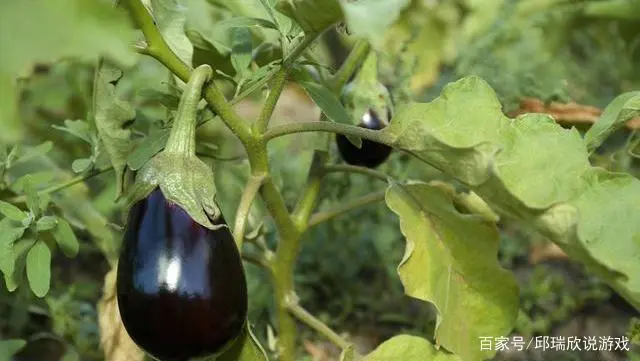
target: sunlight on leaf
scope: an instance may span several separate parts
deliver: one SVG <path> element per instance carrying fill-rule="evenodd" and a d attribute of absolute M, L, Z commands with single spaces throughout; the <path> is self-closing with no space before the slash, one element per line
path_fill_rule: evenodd
<path fill-rule="evenodd" d="M 373 351 L 362 359 L 362 361 L 404 361 L 415 360 L 444 361 L 458 361 L 462 360 L 458 356 L 446 353 L 445 351 L 439 350 L 427 340 L 416 336 L 404 335 L 398 335 L 384 342 Z"/>

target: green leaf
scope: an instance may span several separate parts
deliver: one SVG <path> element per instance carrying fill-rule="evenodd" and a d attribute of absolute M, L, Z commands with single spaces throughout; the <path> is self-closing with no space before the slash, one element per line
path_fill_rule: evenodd
<path fill-rule="evenodd" d="M 0 361 L 12 361 L 12 356 L 19 352 L 25 346 L 27 342 L 21 339 L 8 339 L 4 340 L 0 340 Z"/>
<path fill-rule="evenodd" d="M 348 113 L 336 95 L 326 87 L 317 83 L 305 81 L 299 83 L 305 91 L 314 101 L 326 115 L 331 120 L 338 123 L 349 124 L 354 124 Z"/>
<path fill-rule="evenodd" d="M 275 9 L 295 20 L 306 33 L 318 33 L 324 30 L 330 26 L 342 20 L 343 14 L 340 4 L 337 0 L 280 0 L 276 5 Z"/>
<path fill-rule="evenodd" d="M 356 1 L 340 0 L 345 19 L 350 30 L 357 36 L 365 38 L 375 45 L 379 45 L 384 38 L 386 31 L 397 21 L 400 16 L 401 12 L 411 4 L 411 0 L 362 0 Z"/>
<path fill-rule="evenodd" d="M 29 215 L 17 207 L 9 203 L 4 201 L 0 201 L 0 213 L 6 217 L 15 221 L 21 221 Z"/>
<path fill-rule="evenodd" d="M 272 29 L 277 30 L 277 26 L 271 21 L 259 18 L 245 17 L 235 17 L 225 20 L 221 21 L 216 24 L 216 27 L 223 28 L 239 28 L 260 27 Z"/>
<path fill-rule="evenodd" d="M 407 335 L 398 335 L 384 342 L 373 351 L 362 359 L 362 361 L 407 361 L 411 360 L 448 361 L 452 361 L 469 360 L 445 352 L 437 349 L 427 340 L 419 337 Z"/>
<path fill-rule="evenodd" d="M 252 42 L 251 33 L 249 29 L 245 27 L 243 28 L 238 27 L 233 29 L 232 34 L 233 40 L 232 45 L 231 62 L 237 74 L 244 76 L 244 74 L 248 72 L 248 68 L 252 60 Z"/>
<path fill-rule="evenodd" d="M 27 253 L 32 247 L 36 241 L 30 238 L 24 238 L 14 243 L 13 251 L 14 267 L 12 273 L 4 273 L 4 276 L 7 289 L 12 292 L 17 288 L 23 278 L 23 272 L 25 267 L 26 261 L 26 257 Z"/>
<path fill-rule="evenodd" d="M 635 307 L 640 309 L 640 272 L 636 265 L 640 264 L 640 243 L 635 219 L 640 219 L 640 212 L 638 208 L 640 181 L 628 175 L 618 176 L 590 165 L 585 142 L 575 129 L 564 129 L 548 116 L 537 114 L 527 114 L 514 120 L 505 116 L 496 95 L 486 82 L 474 76 L 461 79 L 446 86 L 441 96 L 430 103 L 417 103 L 406 106 L 396 114 L 393 121 L 381 132 L 391 145 L 406 151 L 468 186 L 494 210 L 522 222 L 538 231 L 561 247 L 572 259 L 580 262 L 602 278 Z M 604 212 L 612 215 L 612 219 L 603 216 Z"/>
<path fill-rule="evenodd" d="M 36 228 L 38 232 L 41 232 L 46 231 L 52 229 L 57 226 L 58 220 L 59 219 L 55 216 L 42 216 L 36 223 Z"/>
<path fill-rule="evenodd" d="M 131 152 L 127 159 L 127 164 L 129 168 L 135 171 L 143 167 L 150 159 L 164 148 L 170 135 L 170 129 L 166 129 L 152 133 L 137 146 L 133 152 Z"/>
<path fill-rule="evenodd" d="M 104 146 L 109 155 L 116 174 L 116 199 L 121 195 L 123 187 L 125 166 L 127 158 L 132 148 L 131 135 L 131 130 L 122 128 L 135 117 L 135 111 L 130 104 L 120 99 L 116 95 L 116 86 L 122 75 L 121 71 L 103 62 L 99 69 L 99 73 L 96 80 L 94 98 L 95 110 L 94 108 L 95 123 Z"/>
<path fill-rule="evenodd" d="M 163 37 L 173 52 L 185 63 L 190 65 L 193 53 L 193 46 L 189 40 L 185 33 L 185 26 L 187 15 L 187 8 L 179 3 L 175 0 L 151 0 L 151 5 L 153 13 L 154 19 Z"/>
<path fill-rule="evenodd" d="M 433 303 L 438 311 L 438 319 L 435 332 L 436 342 L 466 360 L 482 360 L 492 357 L 495 351 L 483 351 L 477 346 L 481 337 L 489 336 L 496 337 L 508 335 L 515 323 L 519 306 L 518 286 L 513 276 L 499 265 L 497 257 L 498 252 L 499 234 L 495 225 L 485 222 L 482 218 L 459 213 L 455 208 L 453 196 L 436 187 L 423 183 L 414 183 L 404 186 L 392 184 L 387 191 L 386 197 L 387 205 L 400 219 L 401 230 L 407 241 L 405 255 L 397 269 L 407 295 Z"/>
<path fill-rule="evenodd" d="M 640 91 L 635 91 L 622 94 L 615 98 L 605 109 L 596 123 L 589 129 L 585 135 L 585 141 L 589 150 L 593 150 L 602 144 L 603 141 L 614 132 L 625 125 L 631 119 L 636 116 L 640 115 Z"/>
<path fill-rule="evenodd" d="M 40 198 L 34 184 L 34 182 L 31 176 L 27 175 L 24 181 L 24 191 L 26 195 L 27 201 L 27 205 L 30 210 L 36 218 L 40 216 L 42 210 L 40 206 Z"/>
<path fill-rule="evenodd" d="M 79 243 L 70 225 L 66 220 L 62 218 L 58 218 L 57 226 L 53 229 L 52 234 L 58 245 L 62 251 L 66 256 L 70 258 L 74 257 L 78 254 L 79 248 Z"/>
<path fill-rule="evenodd" d="M 127 65 L 133 64 L 136 58 L 130 46 L 133 33 L 129 21 L 123 12 L 112 7 L 109 2 L 87 2 L 83 0 L 33 0 L 28 2 L 18 1 L 1 1 L 0 6 L 0 44 L 3 44 L 3 56 L 0 62 L 0 119 L 3 119 L 3 130 L 0 134 L 0 140 L 8 142 L 19 140 L 23 129 L 17 111 L 18 91 L 16 78 L 30 75 L 34 64 L 51 62 L 64 58 L 82 57 L 85 59 L 105 55 Z M 29 14 L 29 21 L 25 21 L 24 14 Z"/>
<path fill-rule="evenodd" d="M 243 332 L 229 349 L 225 351 L 214 360 L 218 361 L 267 361 L 268 359 L 265 351 L 251 331 L 248 320 Z"/>
<path fill-rule="evenodd" d="M 66 132 L 75 136 L 85 141 L 90 144 L 93 144 L 93 135 L 89 127 L 88 123 L 82 120 L 64 120 L 64 126 L 52 125 L 53 128 L 59 130 Z"/>
<path fill-rule="evenodd" d="M 29 149 L 16 159 L 13 163 L 14 165 L 20 163 L 25 162 L 36 157 L 44 155 L 50 151 L 53 147 L 53 143 L 49 141 L 46 141 L 41 144 L 37 146 L 33 147 Z"/>
<path fill-rule="evenodd" d="M 29 251 L 26 258 L 27 274 L 27 279 L 32 290 L 36 296 L 42 298 L 48 293 L 50 287 L 51 257 L 51 251 L 44 241 L 37 241 L 33 247 Z"/>
<path fill-rule="evenodd" d="M 90 168 L 93 162 L 92 159 L 88 158 L 81 158 L 79 159 L 75 159 L 72 163 L 72 170 L 76 173 L 81 173 L 85 171 Z"/>
<path fill-rule="evenodd" d="M 13 248 L 15 242 L 23 236 L 25 228 L 21 227 L 15 227 L 11 225 L 11 221 L 7 219 L 3 219 L 0 223 L 0 271 L 6 275 L 11 275 L 14 271 L 16 255 Z"/>

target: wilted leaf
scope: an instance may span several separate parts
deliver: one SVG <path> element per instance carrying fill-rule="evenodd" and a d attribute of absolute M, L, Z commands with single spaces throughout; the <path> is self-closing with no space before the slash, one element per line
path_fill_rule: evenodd
<path fill-rule="evenodd" d="M 36 242 L 34 246 L 29 251 L 26 258 L 27 276 L 30 286 L 34 294 L 38 297 L 44 297 L 48 292 L 50 287 L 51 265 L 51 251 L 45 242 L 40 240 Z"/>
<path fill-rule="evenodd" d="M 427 340 L 419 337 L 407 335 L 398 335 L 384 342 L 373 351 L 362 359 L 362 361 L 407 361 L 411 360 L 448 361 L 461 361 L 460 357 L 438 350 Z"/>
<path fill-rule="evenodd" d="M 116 174 L 116 199 L 120 196 L 123 189 L 124 173 L 127 157 L 131 151 L 132 145 L 130 137 L 131 131 L 124 128 L 125 124 L 135 118 L 135 112 L 130 104 L 120 99 L 116 96 L 115 87 L 122 75 L 121 71 L 103 62 L 99 69 L 99 73 L 96 79 L 94 98 L 95 110 L 94 108 L 95 123 L 102 142 L 106 150 L 109 155 Z"/>
<path fill-rule="evenodd" d="M 105 361 L 142 361 L 145 356 L 144 352 L 131 340 L 122 323 L 117 303 L 116 290 L 116 284 L 117 266 L 109 271 L 105 277 L 103 291 L 103 295 L 97 306 L 98 316 L 98 320 L 100 331 L 100 342 L 105 355 Z"/>
<path fill-rule="evenodd" d="M 52 234 L 58 245 L 64 254 L 68 257 L 75 257 L 79 250 L 79 244 L 77 239 L 70 225 L 66 220 L 62 218 L 58 218 L 56 227 L 53 229 Z"/>
<path fill-rule="evenodd" d="M 106 55 L 125 64 L 133 64 L 135 56 L 130 46 L 130 42 L 132 34 L 128 19 L 122 12 L 113 8 L 109 2 L 77 0 L 33 0 L 31 1 L 1 1 L 0 6 L 0 41 L 4 55 L 0 61 L 0 119 L 3 119 L 3 130 L 0 134 L 0 139 L 11 142 L 19 139 L 22 127 L 17 114 L 17 99 L 18 95 L 16 79 L 30 74 L 34 65 L 39 62 L 50 62 L 69 57 L 94 57 L 98 55 Z"/>
<path fill-rule="evenodd" d="M 465 360 L 482 360 L 493 356 L 495 351 L 482 350 L 478 346 L 481 337 L 496 337 L 508 335 L 514 325 L 518 312 L 519 297 L 517 283 L 509 272 L 500 267 L 497 259 L 499 236 L 497 228 L 480 217 L 462 214 L 455 209 L 453 197 L 440 189 L 423 183 L 417 183 L 404 186 L 394 184 L 389 187 L 386 196 L 387 205 L 399 216 L 402 233 L 406 237 L 407 245 L 403 260 L 397 268 L 406 293 L 411 296 L 434 304 L 438 312 L 435 334 L 436 341 Z"/>

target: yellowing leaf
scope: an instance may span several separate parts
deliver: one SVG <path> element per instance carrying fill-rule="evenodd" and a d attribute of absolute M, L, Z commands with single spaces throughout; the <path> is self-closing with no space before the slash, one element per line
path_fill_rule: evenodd
<path fill-rule="evenodd" d="M 465 360 L 482 360 L 492 357 L 495 351 L 480 350 L 479 344 L 481 337 L 495 337 L 508 335 L 514 325 L 518 312 L 519 297 L 517 283 L 510 273 L 500 267 L 497 259 L 499 235 L 496 226 L 479 217 L 459 213 L 454 206 L 452 196 L 439 188 L 422 183 L 414 183 L 404 186 L 394 184 L 389 187 L 386 196 L 387 206 L 399 216 L 402 233 L 408 239 L 404 257 L 398 268 L 399 275 L 408 295 L 434 304 L 438 311 L 438 317 L 435 333 L 436 341 Z"/>

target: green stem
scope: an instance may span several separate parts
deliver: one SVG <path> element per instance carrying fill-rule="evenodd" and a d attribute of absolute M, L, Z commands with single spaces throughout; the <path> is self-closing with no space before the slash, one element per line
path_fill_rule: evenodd
<path fill-rule="evenodd" d="M 146 53 L 153 57 L 161 63 L 174 74 L 183 81 L 187 82 L 190 76 L 191 69 L 171 50 L 156 26 L 153 19 L 140 0 L 124 0 L 124 3 L 137 26 L 141 29 L 148 43 Z M 250 128 L 235 112 L 220 90 L 217 87 L 214 82 L 210 82 L 204 92 L 206 100 L 211 107 L 222 119 L 230 130 L 235 133 L 244 144 L 251 141 L 252 136 Z M 234 103 L 241 99 L 237 98 Z"/>
<path fill-rule="evenodd" d="M 291 134 L 307 132 L 329 132 L 353 136 L 393 146 L 391 137 L 384 132 L 379 130 L 372 130 L 352 125 L 338 123 L 324 122 L 304 122 L 300 123 L 293 123 L 276 126 L 269 129 L 264 135 L 264 139 L 267 141 L 283 136 Z"/>
<path fill-rule="evenodd" d="M 264 180 L 264 176 L 251 176 L 244 189 L 236 214 L 234 230 L 233 235 L 239 250 L 242 250 L 242 246 L 244 239 L 245 230 L 247 218 L 248 218 L 253 201 L 260 189 Z"/>
<path fill-rule="evenodd" d="M 385 199 L 385 191 L 381 191 L 373 193 L 352 200 L 343 205 L 331 210 L 319 212 L 311 216 L 307 224 L 307 228 L 313 227 L 319 224 L 330 220 L 356 209 L 381 201 Z"/>
<path fill-rule="evenodd" d="M 303 38 L 297 43 L 291 51 L 286 57 L 283 62 L 283 67 L 288 69 L 295 61 L 315 40 L 319 34 L 317 33 L 311 33 L 309 34 L 305 34 Z"/>
<path fill-rule="evenodd" d="M 334 92 L 339 93 L 342 88 L 356 71 L 360 65 L 368 55 L 370 48 L 369 43 L 365 40 L 358 40 L 352 49 L 347 58 L 333 77 L 332 86 Z"/>
<path fill-rule="evenodd" d="M 328 165 L 324 167 L 324 172 L 327 173 L 341 172 L 354 173 L 365 175 L 382 181 L 387 182 L 390 176 L 382 172 L 372 169 L 364 167 L 359 166 L 347 165 L 337 164 L 339 165 Z"/>
<path fill-rule="evenodd" d="M 54 193 L 62 190 L 72 186 L 99 175 L 105 173 L 114 169 L 113 167 L 108 167 L 101 170 L 91 172 L 87 174 L 77 176 L 65 182 L 45 189 L 38 192 L 38 195 L 46 195 Z M 18 196 L 9 200 L 10 203 L 26 203 L 26 196 Z"/>
<path fill-rule="evenodd" d="M 333 343 L 342 349 L 345 349 L 351 345 L 350 343 L 317 318 L 310 313 L 296 302 L 288 305 L 288 309 L 294 316 L 314 330 L 323 335 Z"/>
<path fill-rule="evenodd" d="M 282 67 L 276 74 L 273 80 L 273 83 L 266 99 L 259 117 L 254 125 L 253 129 L 256 134 L 261 134 L 265 132 L 275 109 L 277 102 L 285 86 L 288 72 L 286 67 Z"/>
<path fill-rule="evenodd" d="M 210 80 L 213 71 L 209 65 L 204 64 L 195 69 L 192 73 L 180 101 L 176 117 L 174 121 L 170 134 L 165 147 L 165 152 L 171 152 L 183 154 L 195 155 L 196 151 L 196 146 L 195 141 L 198 104 L 201 98 L 203 84 Z"/>

